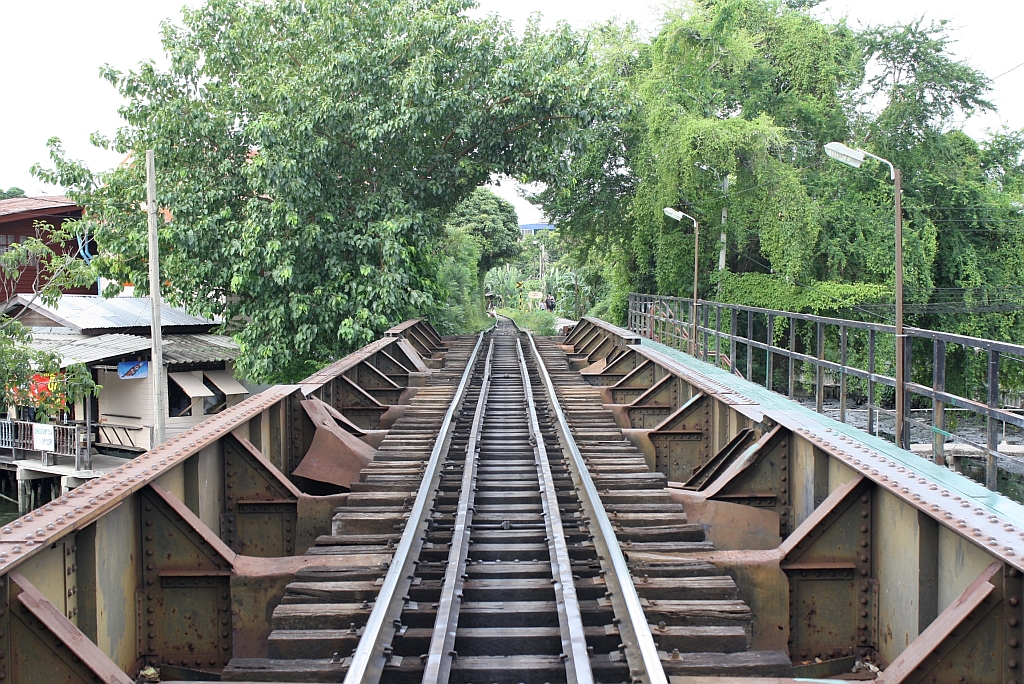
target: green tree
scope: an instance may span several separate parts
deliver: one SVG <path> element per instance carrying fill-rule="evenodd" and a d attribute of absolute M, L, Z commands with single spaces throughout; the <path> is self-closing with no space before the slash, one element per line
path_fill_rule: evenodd
<path fill-rule="evenodd" d="M 25 192 L 20 188 L 13 186 L 5 190 L 0 187 L 0 200 L 21 197 L 25 197 Z"/>
<path fill-rule="evenodd" d="M 668 15 L 665 26 L 650 45 L 648 60 L 629 81 L 640 102 L 633 117 L 630 171 L 635 177 L 629 212 L 632 233 L 623 250 L 627 266 L 620 271 L 627 287 L 678 295 L 689 291 L 693 256 L 692 227 L 664 218 L 664 206 L 680 207 L 700 220 L 706 232 L 716 236 L 722 210 L 728 208 L 726 268 L 734 272 L 770 270 L 795 280 L 812 277 L 811 267 L 821 226 L 820 210 L 803 183 L 803 166 L 820 154 L 819 138 L 846 137 L 846 100 L 864 72 L 854 34 L 842 24 L 828 25 L 780 4 L 755 0 L 700 3 L 689 15 Z M 720 244 L 713 238 L 701 241 L 701 292 L 709 293 Z"/>
<path fill-rule="evenodd" d="M 31 347 L 31 331 L 16 318 L 0 313 L 0 378 L 3 388 L 0 403 L 9 410 L 18 406 L 35 407 L 38 419 L 49 420 L 66 410 L 66 405 L 99 392 L 100 386 L 96 385 L 84 364 L 71 364 L 62 371 L 59 355 Z M 47 304 L 55 304 L 64 289 L 90 284 L 94 279 L 91 269 L 70 246 L 76 244 L 76 221 L 67 221 L 57 227 L 38 220 L 35 224 L 36 235 L 8 247 L 0 256 L 0 296 L 5 301 L 11 297 L 29 266 L 33 273 L 32 296 Z M 34 393 L 31 388 L 36 375 L 49 379 L 49 391 Z"/>
<path fill-rule="evenodd" d="M 577 264 L 600 263 L 606 299 L 600 310 L 620 322 L 627 291 L 688 295 L 693 254 L 692 228 L 662 217 L 663 206 L 676 206 L 701 219 L 700 296 L 765 306 L 892 320 L 894 266 L 892 185 L 883 167 L 872 162 L 857 171 L 828 161 L 821 147 L 831 140 L 847 141 L 893 161 L 904 173 L 904 257 L 909 318 L 916 324 L 1012 339 L 1022 322 L 1014 309 L 1024 306 L 1021 265 L 1024 255 L 1021 170 L 1024 137 L 1006 130 L 978 143 L 957 129 L 959 120 L 988 107 L 986 77 L 949 54 L 952 39 L 944 22 L 872 27 L 856 33 L 843 22 L 824 22 L 805 12 L 814 2 L 763 0 L 706 0 L 681 13 L 669 11 L 659 32 L 648 42 L 627 27 L 599 26 L 591 36 L 597 61 L 622 104 L 586 130 L 588 149 L 569 163 L 570 181 L 535 198 L 566 232 L 566 243 Z M 722 210 L 727 210 L 725 273 L 717 271 Z"/>
<path fill-rule="evenodd" d="M 369 340 L 388 324 L 439 305 L 432 246 L 448 212 L 496 173 L 557 184 L 565 161 L 580 149 L 579 129 L 600 113 L 601 77 L 591 66 L 584 40 L 564 24 L 547 33 L 531 23 L 520 38 L 498 18 L 469 18 L 470 0 L 285 0 L 269 3 L 240 0 L 212 0 L 198 9 L 184 11 L 184 26 L 165 26 L 162 40 L 171 62 L 166 72 L 149 63 L 130 73 L 104 72 L 129 102 L 120 110 L 127 123 L 110 144 L 133 159 L 95 182 L 57 152 L 54 169 L 43 176 L 69 187 L 88 211 L 102 250 L 98 268 L 115 282 L 133 281 L 141 292 L 147 291 L 145 217 L 137 208 L 144 197 L 143 149 L 156 150 L 159 203 L 173 220 L 160 226 L 161 264 L 167 298 L 197 313 L 224 316 L 241 345 L 240 372 L 255 380 L 292 379 Z"/>
<path fill-rule="evenodd" d="M 474 190 L 471 195 L 458 204 L 446 219 L 445 226 L 450 231 L 461 231 L 476 239 L 479 254 L 476 265 L 477 293 L 481 307 L 486 273 L 495 267 L 508 262 L 519 254 L 521 234 L 518 225 L 518 219 L 514 206 L 488 189 L 482 187 Z"/>
<path fill-rule="evenodd" d="M 485 316 L 481 304 L 478 279 L 478 266 L 481 256 L 481 240 L 471 233 L 471 228 L 467 226 L 456 228 L 446 226 L 443 238 L 436 241 L 434 261 L 437 265 L 436 283 L 437 297 L 440 304 L 432 314 L 430 319 L 435 328 L 443 334 L 473 333 L 492 324 L 493 320 Z"/>

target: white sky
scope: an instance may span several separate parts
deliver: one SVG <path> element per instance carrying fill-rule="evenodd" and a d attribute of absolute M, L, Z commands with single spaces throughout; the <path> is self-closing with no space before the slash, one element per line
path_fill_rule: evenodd
<path fill-rule="evenodd" d="M 71 157 L 84 160 L 93 170 L 109 168 L 119 161 L 118 155 L 93 148 L 87 139 L 94 130 L 111 135 L 121 123 L 116 111 L 121 102 L 114 89 L 98 77 L 98 68 L 106 62 L 125 71 L 145 59 L 162 60 L 158 26 L 165 17 L 178 21 L 183 0 L 38 0 L 31 2 L 0 0 L 0 22 L 5 36 L 0 42 L 0 64 L 4 65 L 0 118 L 0 187 L 20 186 L 30 195 L 59 193 L 61 189 L 42 185 L 28 173 L 34 162 L 47 162 L 45 143 L 50 136 L 58 136 Z M 970 3 L 955 0 L 829 0 L 817 9 L 821 15 L 834 18 L 848 16 L 852 25 L 906 22 L 920 16 L 952 20 L 958 42 L 953 48 L 960 57 L 996 80 L 990 98 L 999 108 L 999 113 L 971 118 L 965 125 L 968 132 L 976 135 L 1005 124 L 1013 128 L 1024 128 L 1024 66 L 999 77 L 1024 61 L 1024 51 L 1019 49 L 1019 28 L 1024 22 L 1024 4 L 1017 0 L 980 0 Z M 620 0 L 481 0 L 481 12 L 497 12 L 521 25 L 530 13 L 540 11 L 548 22 L 564 18 L 578 27 L 614 16 L 637 21 L 643 28 L 654 29 L 663 3 L 644 0 L 625 3 Z M 539 222 L 542 218 L 530 204 L 515 196 L 514 183 L 506 182 L 497 191 L 515 203 L 522 223 Z"/>

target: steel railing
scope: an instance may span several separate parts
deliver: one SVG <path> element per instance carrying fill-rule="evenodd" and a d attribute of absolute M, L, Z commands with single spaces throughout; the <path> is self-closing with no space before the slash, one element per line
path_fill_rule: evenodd
<path fill-rule="evenodd" d="M 877 386 L 896 389 L 894 361 L 896 340 L 895 326 L 700 300 L 696 308 L 697 357 L 794 399 L 804 373 L 796 373 L 796 364 L 811 370 L 816 410 L 824 413 L 827 377 L 832 376 L 839 398 L 839 421 L 847 422 L 850 380 L 855 378 L 866 397 L 867 431 L 879 435 L 880 418 L 894 413 L 881 405 Z M 908 416 L 903 426 L 894 426 L 891 438 L 904 448 L 910 448 L 911 427 L 930 432 L 933 461 L 959 469 L 959 460 L 946 453 L 945 442 L 949 438 L 980 449 L 986 455 L 987 485 L 995 490 L 1000 429 L 1007 424 L 1024 428 L 1024 416 L 1002 405 L 999 384 L 1000 370 L 1007 371 L 1004 361 L 1024 361 L 1024 345 L 906 326 L 904 333 L 906 376 L 904 391 L 909 407 L 914 397 L 931 411 L 930 424 Z M 643 337 L 688 352 L 693 320 L 692 299 L 634 293 L 629 296 L 627 328 Z M 985 355 L 982 388 L 983 398 L 973 398 L 946 391 L 947 359 L 958 350 L 963 354 Z M 948 405 L 985 419 L 985 445 L 954 435 L 947 427 L 945 409 Z M 931 351 L 924 366 L 930 365 L 930 386 L 913 380 L 927 375 L 927 369 L 914 369 L 910 360 L 916 345 L 918 359 L 923 349 Z M 787 364 L 786 387 L 775 387 L 776 363 Z"/>
<path fill-rule="evenodd" d="M 49 466 L 51 456 L 65 456 L 75 458 L 76 468 L 81 469 L 86 466 L 86 446 L 83 441 L 85 434 L 85 426 L 77 423 L 61 424 L 45 424 L 9 419 L 0 419 L 0 449 L 7 449 L 11 451 L 11 455 L 16 458 L 19 452 L 39 452 L 42 463 Z M 43 427 L 48 434 L 52 428 L 53 438 L 53 446 L 38 444 L 36 438 L 37 426 Z"/>

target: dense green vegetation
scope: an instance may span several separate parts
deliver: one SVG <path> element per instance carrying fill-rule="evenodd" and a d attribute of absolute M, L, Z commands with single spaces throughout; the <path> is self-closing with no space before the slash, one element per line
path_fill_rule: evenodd
<path fill-rule="evenodd" d="M 254 380 L 293 380 L 369 341 L 395 321 L 415 315 L 430 316 L 446 303 L 438 282 L 438 247 L 447 215 L 496 173 L 560 184 L 567 161 L 581 150 L 580 131 L 594 120 L 604 96 L 603 75 L 592 65 L 584 38 L 563 24 L 548 32 L 531 23 L 521 36 L 497 17 L 469 18 L 470 0 L 280 0 L 210 0 L 199 9 L 184 9 L 184 26 L 165 26 L 162 41 L 170 59 L 166 71 L 149 62 L 126 74 L 107 68 L 105 75 L 128 101 L 120 113 L 127 123 L 111 141 L 98 140 L 134 160 L 98 177 L 54 149 L 54 168 L 42 177 L 67 188 L 87 209 L 86 222 L 99 241 L 98 271 L 116 283 L 132 280 L 141 294 L 148 290 L 145 215 L 136 209 L 145 196 L 143 151 L 156 150 L 159 201 L 172 221 L 161 226 L 161 265 L 167 299 L 199 313 L 222 316 L 240 343 L 239 372 Z"/>
<path fill-rule="evenodd" d="M 438 245 L 436 260 L 438 266 L 436 285 L 441 304 L 430 319 L 441 334 L 460 333 L 474 333 L 494 325 L 494 319 L 485 315 L 484 278 L 487 271 L 519 254 L 519 232 L 514 206 L 485 188 L 477 188 L 472 194 L 456 206 L 445 222 L 443 238 Z"/>
<path fill-rule="evenodd" d="M 795 311 L 838 313 L 880 322 L 893 321 L 893 191 L 886 166 L 870 161 L 855 170 L 825 158 L 823 144 L 838 140 L 888 159 L 903 171 L 904 246 L 909 322 L 984 337 L 1021 338 L 1024 297 L 1024 219 L 1022 211 L 1024 133 L 1003 129 L 978 142 L 958 130 L 966 116 L 993 106 L 985 100 L 989 79 L 951 54 L 949 28 L 942 22 L 852 29 L 844 23 L 824 23 L 798 4 L 764 0 L 702 0 L 684 12 L 668 12 L 661 29 L 648 41 L 628 27 L 606 25 L 592 32 L 593 57 L 615 83 L 616 103 L 605 119 L 587 128 L 588 147 L 570 164 L 571 184 L 543 191 L 534 198 L 558 224 L 563 245 L 572 258 L 564 266 L 600 271 L 603 311 L 620 323 L 628 291 L 691 296 L 693 264 L 693 226 L 664 217 L 663 207 L 679 208 L 701 220 L 700 297 Z M 724 269 L 719 270 L 720 232 L 724 234 Z"/>
<path fill-rule="evenodd" d="M 531 23 L 520 36 L 498 18 L 469 18 L 470 0 L 303 1 L 210 0 L 163 33 L 171 66 L 104 73 L 126 98 L 125 127 L 103 144 L 130 155 L 131 162 L 99 175 L 68 159 L 54 140 L 51 169 L 36 169 L 42 179 L 62 185 L 86 207 L 85 228 L 99 240 L 101 256 L 92 262 L 100 275 L 148 289 L 141 151 L 156 149 L 162 214 L 161 261 L 168 299 L 201 314 L 223 316 L 242 347 L 239 370 L 252 380 L 291 380 L 368 341 L 388 325 L 411 315 L 429 316 L 443 332 L 485 328 L 481 292 L 489 289 L 508 308 L 527 309 L 529 291 L 555 295 L 558 315 L 574 318 L 588 312 L 621 324 L 629 291 L 689 296 L 693 261 L 693 227 L 664 217 L 663 207 L 679 208 L 701 220 L 700 297 L 738 303 L 891 322 L 893 301 L 893 190 L 885 165 L 870 161 L 855 170 L 825 158 L 823 144 L 839 140 L 890 160 L 903 170 L 908 323 L 988 337 L 1019 339 L 1024 330 L 1023 132 L 1002 130 L 976 141 L 959 130 L 965 117 L 987 108 L 988 78 L 952 55 L 949 28 L 942 22 L 856 29 L 817 18 L 812 0 L 700 0 L 666 13 L 660 28 L 648 37 L 629 25 L 606 23 L 579 34 L 563 24 L 548 33 Z M 498 174 L 544 183 L 534 200 L 560 229 L 517 242 L 512 210 L 480 186 Z"/>

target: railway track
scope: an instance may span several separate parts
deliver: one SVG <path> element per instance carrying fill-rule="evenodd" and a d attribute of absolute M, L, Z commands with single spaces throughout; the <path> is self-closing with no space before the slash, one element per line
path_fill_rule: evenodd
<path fill-rule="evenodd" d="M 751 616 L 732 579 L 705 561 L 643 562 L 629 556 L 666 550 L 710 551 L 700 526 L 688 524 L 682 506 L 672 501 L 663 475 L 649 472 L 642 455 L 627 443 L 593 388 L 568 368 L 564 353 L 553 341 L 536 341 L 504 319 L 479 338 L 460 338 L 450 345 L 444 369 L 434 374 L 390 432 L 350 493 L 347 506 L 336 509 L 332 531 L 306 553 L 339 557 L 338 568 L 322 567 L 298 572 L 273 616 L 267 659 L 233 659 L 222 675 L 228 681 L 462 682 L 511 683 L 665 682 L 674 674 L 788 675 L 791 661 L 783 652 L 748 652 Z M 393 552 L 387 568 L 345 569 L 346 555 Z"/>

